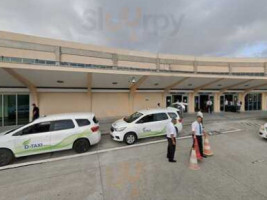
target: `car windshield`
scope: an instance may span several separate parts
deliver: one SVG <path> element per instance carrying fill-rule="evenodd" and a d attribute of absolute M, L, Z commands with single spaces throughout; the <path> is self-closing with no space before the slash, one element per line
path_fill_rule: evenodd
<path fill-rule="evenodd" d="M 125 117 L 124 120 L 125 122 L 130 123 L 134 121 L 143 115 L 142 113 L 136 112 L 135 113 L 129 116 L 130 117 Z"/>

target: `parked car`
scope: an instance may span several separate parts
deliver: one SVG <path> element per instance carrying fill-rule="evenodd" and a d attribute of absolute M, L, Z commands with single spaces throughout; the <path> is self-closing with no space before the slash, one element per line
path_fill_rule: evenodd
<path fill-rule="evenodd" d="M 112 124 L 111 130 L 110 134 L 113 140 L 118 141 L 123 141 L 127 144 L 130 145 L 135 143 L 137 139 L 152 137 L 166 135 L 166 127 L 167 123 L 171 121 L 171 118 L 176 117 L 177 121 L 176 127 L 178 128 L 178 132 L 182 132 L 182 120 L 179 115 L 177 109 L 173 108 L 169 108 L 165 109 L 159 109 L 143 110 L 136 112 L 128 117 L 119 120 Z"/>
<path fill-rule="evenodd" d="M 260 127 L 259 134 L 260 137 L 267 139 L 267 123 L 266 123 Z"/>
<path fill-rule="evenodd" d="M 167 108 L 173 108 L 177 109 L 177 110 L 179 114 L 180 118 L 183 118 L 183 115 L 186 110 L 186 109 L 188 105 L 187 103 L 181 102 L 177 102 L 172 104 Z"/>
<path fill-rule="evenodd" d="M 1 133 L 0 134 L 0 166 L 6 165 L 12 162 L 14 158 L 43 153 L 52 152 L 70 149 L 74 149 L 78 153 L 82 153 L 88 151 L 90 146 L 98 143 L 101 138 L 101 134 L 99 130 L 99 124 L 94 114 L 92 113 L 73 113 L 71 114 L 59 114 L 42 117 L 22 127 Z"/>

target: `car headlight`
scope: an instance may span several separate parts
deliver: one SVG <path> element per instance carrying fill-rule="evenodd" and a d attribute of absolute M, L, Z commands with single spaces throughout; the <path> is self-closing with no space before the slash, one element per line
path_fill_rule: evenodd
<path fill-rule="evenodd" d="M 125 130 L 127 128 L 125 127 L 118 127 L 120 128 L 115 128 L 115 130 L 119 132 Z"/>

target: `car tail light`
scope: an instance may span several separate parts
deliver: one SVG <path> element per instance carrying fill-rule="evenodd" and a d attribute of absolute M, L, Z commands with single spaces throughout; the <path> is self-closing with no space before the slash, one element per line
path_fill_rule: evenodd
<path fill-rule="evenodd" d="M 91 128 L 92 132 L 97 132 L 99 130 L 99 126 L 95 126 Z"/>

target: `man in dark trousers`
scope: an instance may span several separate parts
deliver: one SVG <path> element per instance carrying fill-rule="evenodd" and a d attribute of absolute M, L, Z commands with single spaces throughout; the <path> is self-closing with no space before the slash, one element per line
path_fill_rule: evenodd
<path fill-rule="evenodd" d="M 193 147 L 194 147 L 194 142 L 195 142 L 194 138 L 196 137 L 199 148 L 200 153 L 202 157 L 206 158 L 206 157 L 203 153 L 203 134 L 206 134 L 203 128 L 202 119 L 203 121 L 203 114 L 202 112 L 198 112 L 197 115 L 197 120 L 194 122 L 192 124 Z"/>
<path fill-rule="evenodd" d="M 168 143 L 167 157 L 169 160 L 169 162 L 176 162 L 176 160 L 174 160 L 174 158 L 176 147 L 176 143 L 177 129 L 175 127 L 176 122 L 177 124 L 177 120 L 174 116 L 174 118 L 172 118 L 171 122 L 168 123 L 166 128 Z"/>
<path fill-rule="evenodd" d="M 39 109 L 36 105 L 35 103 L 32 104 L 33 108 L 33 116 L 32 121 L 33 121 L 39 118 Z"/>

